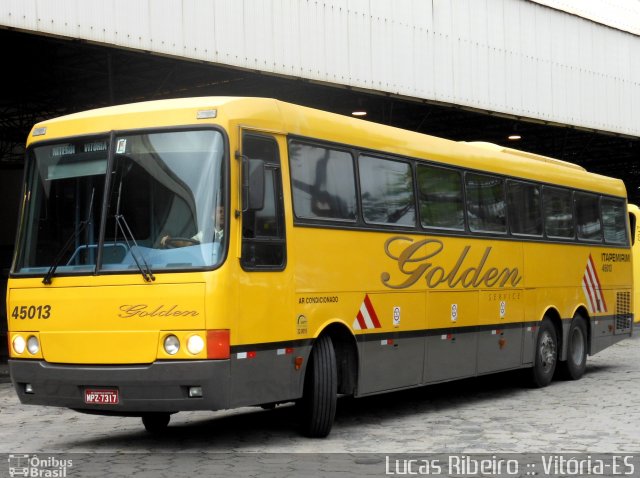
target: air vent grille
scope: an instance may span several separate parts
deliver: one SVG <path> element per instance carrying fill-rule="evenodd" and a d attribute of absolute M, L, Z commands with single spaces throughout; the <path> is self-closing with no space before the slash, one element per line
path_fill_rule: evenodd
<path fill-rule="evenodd" d="M 618 334 L 630 332 L 632 324 L 631 307 L 631 292 L 618 292 L 616 295 L 616 304 L 615 327 L 615 333 Z"/>

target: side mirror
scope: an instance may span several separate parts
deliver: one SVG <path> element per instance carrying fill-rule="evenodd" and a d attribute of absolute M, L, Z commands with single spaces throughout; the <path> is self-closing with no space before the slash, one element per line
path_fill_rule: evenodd
<path fill-rule="evenodd" d="M 252 211 L 261 210 L 264 206 L 265 172 L 265 164 L 263 160 L 257 159 L 251 159 L 243 157 L 242 165 L 243 173 L 243 211 Z"/>

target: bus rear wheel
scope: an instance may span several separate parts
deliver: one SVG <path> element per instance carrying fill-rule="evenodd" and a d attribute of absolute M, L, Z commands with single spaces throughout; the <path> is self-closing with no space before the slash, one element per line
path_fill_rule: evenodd
<path fill-rule="evenodd" d="M 160 434 L 166 431 L 168 425 L 170 420 L 170 413 L 150 413 L 142 416 L 142 422 L 147 432 L 154 434 Z"/>
<path fill-rule="evenodd" d="M 532 384 L 536 387 L 541 388 L 547 386 L 552 380 L 557 364 L 557 337 L 555 328 L 550 319 L 545 317 L 541 323 L 536 343 L 534 363 L 532 370 Z"/>
<path fill-rule="evenodd" d="M 570 380 L 579 380 L 584 374 L 586 369 L 587 355 L 587 329 L 585 319 L 579 314 L 572 319 L 568 337 L 567 350 L 567 360 L 560 363 L 560 370 L 562 378 Z"/>
<path fill-rule="evenodd" d="M 309 437 L 324 438 L 330 433 L 335 416 L 337 400 L 337 368 L 335 352 L 331 338 L 327 335 L 323 335 L 315 342 L 307 369 L 305 379 L 303 397 L 298 404 L 303 434 Z"/>

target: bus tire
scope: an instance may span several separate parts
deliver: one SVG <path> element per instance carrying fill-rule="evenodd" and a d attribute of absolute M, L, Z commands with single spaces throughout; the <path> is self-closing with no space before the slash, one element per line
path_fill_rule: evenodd
<path fill-rule="evenodd" d="M 568 380 L 579 380 L 584 374 L 586 369 L 587 355 L 587 329 L 585 320 L 581 315 L 577 314 L 572 320 L 568 336 L 567 347 L 567 360 L 559 364 L 560 366 L 561 377 Z"/>
<path fill-rule="evenodd" d="M 323 335 L 315 341 L 310 361 L 307 367 L 304 385 L 303 399 L 298 403 L 303 434 L 309 437 L 324 438 L 330 433 L 335 416 L 337 399 L 337 369 L 336 358 L 332 340 L 329 335 Z"/>
<path fill-rule="evenodd" d="M 142 416 L 142 422 L 147 432 L 154 434 L 160 434 L 166 431 L 168 425 L 170 420 L 170 413 L 150 413 Z"/>
<path fill-rule="evenodd" d="M 531 371 L 531 380 L 534 387 L 540 388 L 545 387 L 551 382 L 556 368 L 558 355 L 557 338 L 555 327 L 549 318 L 544 318 L 541 323 L 536 342 L 535 354 L 533 367 Z"/>

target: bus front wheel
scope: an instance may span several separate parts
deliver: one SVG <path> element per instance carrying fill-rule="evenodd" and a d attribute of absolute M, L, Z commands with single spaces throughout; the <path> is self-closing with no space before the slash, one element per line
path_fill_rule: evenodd
<path fill-rule="evenodd" d="M 170 413 L 150 413 L 142 416 L 142 422 L 147 432 L 154 434 L 159 434 L 163 433 L 166 429 L 169 423 L 170 419 Z"/>
<path fill-rule="evenodd" d="M 310 361 L 307 367 L 304 385 L 303 397 L 298 404 L 303 433 L 308 437 L 323 438 L 330 433 L 335 416 L 337 399 L 337 369 L 335 352 L 331 338 L 327 335 L 323 335 L 315 341 Z"/>
<path fill-rule="evenodd" d="M 536 387 L 542 388 L 548 385 L 552 379 L 556 368 L 557 360 L 557 337 L 555 327 L 549 318 L 544 318 L 540 326 L 536 343 L 534 365 L 532 369 L 532 384 Z"/>
<path fill-rule="evenodd" d="M 587 329 L 585 320 L 582 316 L 578 314 L 572 320 L 568 336 L 567 349 L 567 360 L 560 363 L 560 369 L 562 377 L 569 380 L 579 380 L 584 374 L 586 369 L 587 355 Z"/>

